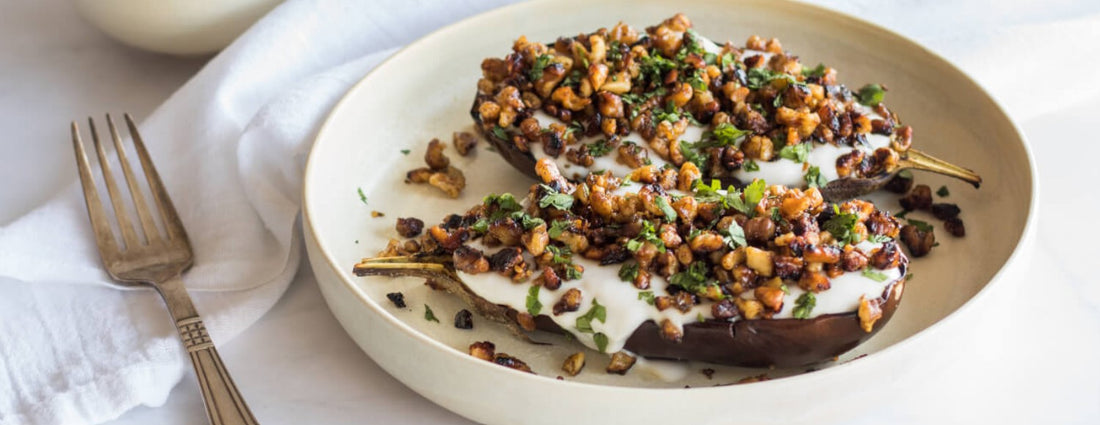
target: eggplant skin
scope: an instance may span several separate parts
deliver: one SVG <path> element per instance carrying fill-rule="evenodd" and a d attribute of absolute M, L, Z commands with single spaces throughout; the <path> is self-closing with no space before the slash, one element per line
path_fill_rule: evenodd
<path fill-rule="evenodd" d="M 906 281 L 904 268 L 901 278 L 888 286 L 880 299 L 883 315 L 874 325 L 871 332 L 863 332 L 856 312 L 823 315 L 810 319 L 776 319 L 740 320 L 733 322 L 711 320 L 684 325 L 683 340 L 678 343 L 667 341 L 660 336 L 658 325 L 652 321 L 644 322 L 625 343 L 625 350 L 645 358 L 696 361 L 725 365 L 757 368 L 776 367 L 803 367 L 830 360 L 854 348 L 878 332 L 891 318 L 900 304 Z M 548 316 L 542 314 L 534 319 L 538 330 L 557 333 L 566 332 Z M 516 311 L 511 310 L 506 314 L 514 320 Z"/>
<path fill-rule="evenodd" d="M 490 144 L 497 152 L 501 156 L 511 165 L 517 170 L 538 181 L 539 178 L 535 171 L 536 165 L 536 160 L 532 154 L 528 152 L 522 152 L 510 141 L 500 139 L 489 132 L 482 129 L 481 125 L 475 125 L 478 133 L 487 140 Z"/>

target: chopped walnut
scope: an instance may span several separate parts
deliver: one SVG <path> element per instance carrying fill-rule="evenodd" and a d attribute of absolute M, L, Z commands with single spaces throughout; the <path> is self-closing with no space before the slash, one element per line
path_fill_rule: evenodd
<path fill-rule="evenodd" d="M 611 359 L 606 369 L 607 373 L 625 375 L 634 364 L 636 362 L 636 358 L 624 352 L 620 351 L 612 354 Z"/>
<path fill-rule="evenodd" d="M 581 372 L 585 365 L 585 356 L 584 352 L 577 352 L 567 357 L 562 366 L 562 370 L 571 376 L 576 376 Z"/>

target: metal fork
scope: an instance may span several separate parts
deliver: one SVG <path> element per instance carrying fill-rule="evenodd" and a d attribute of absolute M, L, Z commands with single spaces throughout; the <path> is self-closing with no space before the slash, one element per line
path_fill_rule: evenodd
<path fill-rule="evenodd" d="M 180 275 L 193 264 L 192 250 L 185 230 L 154 166 L 131 116 L 125 113 L 125 119 L 157 210 L 166 232 L 161 234 L 142 193 L 113 120 L 108 113 L 106 120 L 141 228 L 140 234 L 135 230 L 124 200 L 115 180 L 104 148 L 92 118 L 88 119 L 90 130 L 123 244 L 118 244 L 108 215 L 101 203 L 76 121 L 71 124 L 73 144 L 80 178 L 89 215 L 101 258 L 109 274 L 121 287 L 153 286 L 162 297 L 177 328 L 180 337 L 192 361 L 200 386 L 210 423 L 217 425 L 258 424 L 235 386 L 185 288 Z"/>

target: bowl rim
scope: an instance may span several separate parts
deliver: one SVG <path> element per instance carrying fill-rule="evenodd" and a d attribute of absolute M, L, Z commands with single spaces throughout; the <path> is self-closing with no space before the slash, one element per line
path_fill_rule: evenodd
<path fill-rule="evenodd" d="M 854 15 L 801 0 L 741 0 L 745 2 L 765 5 L 770 8 L 809 8 L 815 13 L 832 15 L 911 45 L 979 90 L 991 103 L 995 111 L 1004 117 L 1020 142 L 1028 165 L 1030 183 L 1029 200 L 1024 227 L 1016 244 L 1008 257 L 983 287 L 958 307 L 940 319 L 893 344 L 859 358 L 809 373 L 805 373 L 751 383 L 754 389 L 787 384 L 809 377 L 824 378 L 845 372 L 856 365 L 872 359 L 882 358 L 919 342 L 938 332 L 947 322 L 973 308 L 980 300 L 988 297 L 994 286 L 1004 286 L 1006 269 L 1020 261 L 1021 251 L 1033 242 L 1038 214 L 1039 178 L 1033 151 L 1025 134 L 997 97 L 976 79 L 940 54 L 910 37 Z M 327 266 L 336 272 L 341 284 L 352 293 L 365 305 L 389 324 L 398 328 L 406 335 L 452 355 L 463 358 L 475 367 L 506 369 L 464 354 L 416 330 L 383 309 L 352 282 L 314 229 L 314 221 L 309 208 L 311 203 L 310 176 L 316 166 L 317 146 L 329 133 L 337 114 L 359 90 L 376 76 L 376 71 L 415 48 L 429 41 L 495 16 L 510 13 L 514 10 L 555 3 L 559 0 L 531 0 L 507 5 L 482 12 L 462 19 L 425 34 L 392 54 L 369 71 L 345 92 L 328 113 L 313 140 L 303 174 L 301 215 L 304 233 L 311 239 Z M 679 388 L 656 388 L 619 386 L 573 381 L 557 380 L 550 376 L 535 375 L 509 369 L 505 371 L 515 378 L 553 385 L 579 386 L 588 390 L 607 390 L 645 393 L 689 390 L 699 392 L 730 391 L 743 385 Z M 311 266 L 316 262 L 311 258 Z"/>

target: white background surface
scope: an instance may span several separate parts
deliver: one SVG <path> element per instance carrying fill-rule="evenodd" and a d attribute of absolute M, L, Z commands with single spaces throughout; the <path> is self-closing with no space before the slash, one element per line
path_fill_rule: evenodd
<path fill-rule="evenodd" d="M 1100 113 L 1100 98 L 1091 86 L 1066 99 L 1060 108 L 1030 108 L 1025 100 L 1016 99 L 1011 84 L 1087 84 L 1100 66 L 1100 59 L 1049 57 L 1023 52 L 991 53 L 992 57 L 1050 61 L 1052 71 L 1042 78 L 1014 81 L 1008 64 L 1004 75 L 977 75 L 1001 100 L 1012 100 L 1009 109 L 1030 138 L 1040 171 L 1042 204 L 1029 284 L 1004 324 L 1007 339 L 1019 341 L 1017 351 L 960 353 L 959 370 L 969 373 L 942 378 L 946 394 L 963 387 L 970 400 L 958 400 L 940 408 L 1004 409 L 1022 423 L 1096 423 L 1100 421 L 1100 292 L 1093 268 L 1098 233 L 1089 216 L 1100 210 L 1100 196 L 1092 185 L 1100 181 L 1100 167 L 1093 165 L 1100 154 L 1093 124 Z M 143 53 L 119 46 L 81 21 L 68 1 L 15 1 L 0 16 L 0 177 L 0 227 L 37 205 L 74 179 L 67 122 L 93 113 L 129 111 L 141 119 L 203 65 L 205 58 L 184 59 Z M 328 311 L 306 265 L 276 307 L 241 336 L 220 346 L 223 357 L 257 417 L 264 423 L 460 423 L 469 423 L 420 397 L 384 373 L 354 345 Z M 843 3 L 842 10 L 866 16 L 932 47 L 1012 30 L 1027 22 L 1079 24 L 1082 17 L 1064 13 L 1073 7 L 1051 7 L 1040 15 L 1030 7 L 996 9 L 987 14 L 961 13 L 967 16 L 983 16 L 981 23 L 952 21 L 959 9 L 974 10 L 992 5 L 982 2 L 925 8 L 919 20 L 897 10 L 924 5 L 909 1 L 897 3 L 893 13 L 883 12 L 873 1 Z M 113 424 L 197 424 L 206 421 L 196 383 L 189 376 L 173 391 L 166 406 L 137 408 Z M 1066 60 L 1093 66 L 1066 70 L 1062 66 Z M 961 25 L 981 24 L 981 33 L 957 29 Z M 1100 39 L 1052 40 L 1046 42 L 1093 43 Z M 953 29 L 954 39 L 942 38 L 943 29 Z M 967 58 L 949 57 L 966 67 Z"/>

